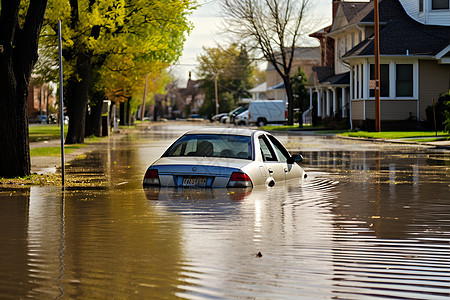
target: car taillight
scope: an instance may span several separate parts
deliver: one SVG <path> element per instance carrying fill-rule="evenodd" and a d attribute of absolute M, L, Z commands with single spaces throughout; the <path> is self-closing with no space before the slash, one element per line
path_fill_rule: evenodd
<path fill-rule="evenodd" d="M 156 169 L 147 169 L 147 170 L 144 177 L 144 182 L 143 180 L 144 185 L 159 186 L 160 184 L 158 170 Z"/>
<path fill-rule="evenodd" d="M 287 120 L 288 116 L 288 111 L 286 109 L 285 113 L 285 117 Z"/>
<path fill-rule="evenodd" d="M 231 175 L 228 185 L 228 187 L 252 187 L 252 183 L 250 178 L 247 174 L 240 172 L 233 172 Z"/>

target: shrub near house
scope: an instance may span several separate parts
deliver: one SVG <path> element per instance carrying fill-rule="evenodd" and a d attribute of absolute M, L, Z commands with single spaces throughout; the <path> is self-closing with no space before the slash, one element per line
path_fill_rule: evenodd
<path fill-rule="evenodd" d="M 434 111 L 432 106 L 428 106 L 426 109 L 427 121 L 427 125 L 430 130 L 434 130 L 434 124 L 436 123 L 436 130 L 443 130 L 449 133 L 450 129 L 450 90 L 447 94 L 442 94 L 438 99 L 435 104 Z"/>

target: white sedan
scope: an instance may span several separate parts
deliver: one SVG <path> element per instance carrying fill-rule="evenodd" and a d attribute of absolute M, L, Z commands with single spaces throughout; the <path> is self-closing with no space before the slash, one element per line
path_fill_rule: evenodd
<path fill-rule="evenodd" d="M 291 156 L 281 143 L 271 134 L 265 131 L 227 128 L 210 128 L 187 132 L 172 144 L 159 159 L 152 164 L 147 170 L 143 181 L 144 187 L 158 186 L 167 187 L 200 187 L 204 188 L 227 187 L 252 187 L 258 185 L 272 186 L 279 182 L 289 179 L 306 177 L 305 171 L 296 163 L 303 161 L 301 155 Z"/>

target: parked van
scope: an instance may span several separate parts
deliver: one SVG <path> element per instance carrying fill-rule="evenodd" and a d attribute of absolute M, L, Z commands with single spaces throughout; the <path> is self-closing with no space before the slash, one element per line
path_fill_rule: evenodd
<path fill-rule="evenodd" d="M 269 123 L 285 123 L 287 116 L 287 105 L 286 101 L 282 100 L 259 100 L 250 102 L 249 107 L 249 113 L 248 117 L 249 123 L 255 124 L 258 126 L 263 126 Z"/>

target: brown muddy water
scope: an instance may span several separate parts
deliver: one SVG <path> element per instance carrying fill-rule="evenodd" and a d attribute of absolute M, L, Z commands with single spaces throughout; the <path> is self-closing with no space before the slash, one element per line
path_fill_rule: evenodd
<path fill-rule="evenodd" d="M 0 299 L 253 299 L 359 299 L 382 298 L 415 299 L 448 299 L 450 295 L 450 153 L 421 147 L 360 142 L 307 135 L 276 135 L 292 152 L 304 154 L 305 160 L 302 165 L 309 175 L 304 181 L 291 181 L 271 187 L 258 187 L 250 190 L 142 189 L 142 178 L 147 166 L 162 154 L 166 147 L 190 126 L 158 126 L 121 140 L 112 140 L 104 150 L 89 153 L 86 159 L 71 162 L 66 171 L 84 178 L 77 187 L 62 191 L 57 187 L 34 187 L 18 190 L 0 189 Z"/>

